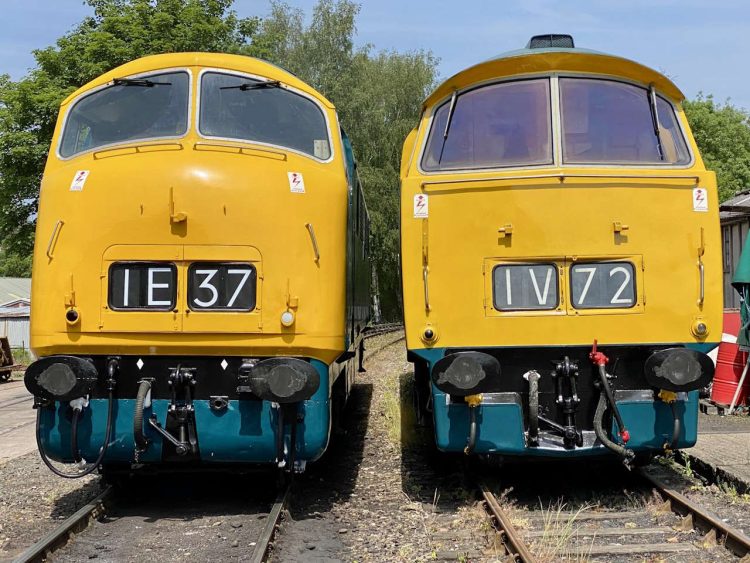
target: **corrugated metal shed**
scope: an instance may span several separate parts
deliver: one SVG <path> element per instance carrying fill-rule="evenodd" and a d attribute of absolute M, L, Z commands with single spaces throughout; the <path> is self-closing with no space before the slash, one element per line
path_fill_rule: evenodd
<path fill-rule="evenodd" d="M 20 300 L 30 300 L 31 288 L 31 278 L 26 278 L 0 277 L 0 307 L 5 306 L 6 304 Z"/>
<path fill-rule="evenodd" d="M 20 307 L 0 307 L 0 336 L 6 336 L 8 337 L 11 348 L 22 348 L 28 350 L 29 346 L 30 332 L 30 306 L 22 306 Z"/>
<path fill-rule="evenodd" d="M 745 190 L 720 205 L 720 216 L 723 244 L 724 308 L 739 308 L 739 296 L 731 284 L 739 259 L 750 229 L 750 190 Z"/>

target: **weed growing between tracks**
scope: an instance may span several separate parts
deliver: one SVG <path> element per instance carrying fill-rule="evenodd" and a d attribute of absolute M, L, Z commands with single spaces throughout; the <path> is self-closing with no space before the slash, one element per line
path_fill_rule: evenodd
<path fill-rule="evenodd" d="M 531 547 L 541 563 L 563 560 L 577 562 L 588 561 L 588 554 L 572 554 L 572 541 L 577 540 L 581 526 L 578 520 L 579 516 L 592 507 L 585 504 L 579 507 L 572 515 L 565 512 L 567 506 L 561 498 L 554 502 L 550 502 L 547 507 L 541 506 L 543 517 L 542 523 L 543 527 L 543 536 L 538 540 L 532 543 Z M 593 545 L 593 537 L 589 545 Z"/>

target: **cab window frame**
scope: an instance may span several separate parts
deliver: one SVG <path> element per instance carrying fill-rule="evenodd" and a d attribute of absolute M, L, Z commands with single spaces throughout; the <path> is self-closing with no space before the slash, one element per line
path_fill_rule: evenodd
<path fill-rule="evenodd" d="M 207 67 L 200 70 L 195 85 L 195 131 L 197 136 L 202 139 L 212 141 L 223 141 L 267 148 L 285 152 L 289 152 L 312 160 L 318 163 L 326 164 L 334 161 L 336 154 L 333 131 L 328 112 L 320 100 L 314 96 L 290 85 L 281 80 L 281 88 L 291 93 L 311 101 L 322 115 L 324 120 L 329 148 L 329 156 L 325 159 L 321 159 L 309 153 L 290 147 L 256 140 L 208 135 L 201 131 L 202 88 L 204 76 L 208 74 L 220 74 L 262 82 L 277 79 L 234 69 Z"/>
<path fill-rule="evenodd" d="M 106 89 L 114 86 L 114 78 L 100 85 L 83 92 L 70 101 L 67 106 L 55 148 L 55 157 L 61 161 L 67 161 L 78 158 L 84 155 L 96 152 L 109 150 L 115 148 L 157 143 L 163 141 L 174 141 L 183 139 L 189 135 L 193 125 L 193 97 L 194 83 L 192 70 L 187 67 L 170 67 L 168 68 L 156 69 L 119 76 L 116 78 L 135 79 L 146 79 L 166 74 L 186 73 L 188 81 L 187 103 L 185 107 L 186 117 L 185 129 L 182 133 L 175 135 L 163 135 L 152 137 L 135 138 L 117 141 L 85 149 L 68 156 L 63 156 L 61 152 L 64 137 L 68 126 L 71 113 L 79 102 Z"/>
<path fill-rule="evenodd" d="M 415 152 L 417 170 L 421 176 L 470 175 L 479 173 L 500 172 L 581 169 L 614 170 L 639 169 L 676 170 L 687 170 L 695 165 L 696 159 L 693 147 L 680 114 L 676 102 L 656 89 L 656 96 L 670 106 L 678 129 L 685 143 L 689 159 L 685 164 L 660 163 L 582 163 L 566 164 L 563 160 L 562 137 L 562 114 L 559 78 L 573 78 L 596 79 L 623 83 L 648 90 L 648 84 L 620 76 L 603 73 L 553 71 L 551 72 L 539 72 L 500 78 L 492 78 L 472 84 L 465 88 L 456 90 L 457 96 L 475 89 L 500 83 L 545 78 L 550 80 L 551 116 L 552 137 L 551 142 L 553 162 L 549 164 L 498 166 L 486 168 L 467 168 L 443 170 L 427 170 L 422 167 L 422 161 L 425 155 L 430 134 L 435 122 L 436 113 L 444 104 L 450 103 L 451 93 L 445 96 L 423 112 L 419 122 L 417 150 Z"/>
<path fill-rule="evenodd" d="M 688 158 L 684 163 L 677 162 L 675 163 L 654 161 L 650 162 L 607 162 L 603 161 L 583 162 L 565 162 L 564 124 L 563 117 L 563 97 L 559 79 L 566 79 L 600 81 L 621 84 L 638 88 L 644 91 L 644 97 L 648 95 L 649 85 L 622 77 L 613 75 L 557 72 L 554 76 L 554 85 L 557 102 L 553 111 L 556 113 L 556 129 L 555 134 L 558 140 L 559 156 L 558 165 L 562 168 L 603 168 L 622 169 L 626 168 L 649 169 L 686 169 L 692 167 L 695 163 L 695 157 L 683 124 L 676 107 L 672 100 L 655 89 L 656 98 L 666 103 L 669 107 L 676 125 L 685 147 Z"/>
<path fill-rule="evenodd" d="M 432 130 L 436 125 L 437 113 L 445 106 L 451 103 L 452 93 L 434 105 L 430 113 L 426 129 L 420 144 L 417 165 L 420 173 L 426 175 L 453 174 L 471 172 L 483 172 L 497 170 L 515 170 L 547 168 L 556 166 L 558 149 L 557 144 L 555 107 L 556 103 L 556 82 L 554 74 L 548 73 L 541 73 L 519 76 L 515 76 L 498 79 L 492 79 L 476 83 L 462 89 L 456 90 L 456 106 L 461 96 L 480 89 L 507 84 L 534 81 L 546 81 L 548 92 L 548 126 L 550 146 L 548 162 L 527 164 L 511 163 L 504 165 L 495 164 L 481 167 L 457 167 L 442 169 L 428 170 L 424 168 L 423 162 L 426 155 Z"/>

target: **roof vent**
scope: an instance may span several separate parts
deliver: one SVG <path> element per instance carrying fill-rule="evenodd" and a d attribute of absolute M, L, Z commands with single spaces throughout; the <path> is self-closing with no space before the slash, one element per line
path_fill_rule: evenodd
<path fill-rule="evenodd" d="M 527 49 L 561 48 L 575 48 L 573 37 L 571 35 L 563 34 L 545 34 L 531 37 L 526 46 Z"/>

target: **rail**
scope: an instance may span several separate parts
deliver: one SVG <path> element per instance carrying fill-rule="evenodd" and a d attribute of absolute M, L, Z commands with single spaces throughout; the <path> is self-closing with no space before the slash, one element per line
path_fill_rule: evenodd
<path fill-rule="evenodd" d="M 665 499 L 664 510 L 673 512 L 682 518 L 679 531 L 696 530 L 712 541 L 707 543 L 722 545 L 735 556 L 744 560 L 750 553 L 750 537 L 715 517 L 656 476 L 643 469 L 638 469 L 639 475 Z M 483 482 L 478 486 L 488 511 L 495 523 L 510 560 L 522 563 L 534 563 L 536 559 L 526 541 L 552 532 L 544 531 L 518 532 L 496 498 Z M 580 550 L 572 549 L 569 554 L 586 557 L 619 557 L 628 556 L 641 557 L 648 554 L 661 553 L 680 553 L 699 555 L 696 547 L 689 542 L 671 543 L 641 543 L 635 544 L 624 544 L 590 545 Z M 603 538 L 625 535 L 641 537 L 675 533 L 673 528 L 661 526 L 641 528 L 618 528 L 606 529 L 598 527 L 594 530 L 581 530 L 582 535 Z M 639 514 L 624 512 L 602 512 L 585 515 L 575 513 L 579 520 L 594 520 L 600 523 L 610 520 L 614 522 L 630 517 L 635 521 Z M 641 511 L 643 516 L 648 512 Z"/>
<path fill-rule="evenodd" d="M 484 483 L 480 483 L 479 487 L 485 502 L 486 506 L 496 523 L 509 556 L 515 561 L 523 563 L 533 563 L 536 561 L 526 544 L 516 530 L 507 514 L 503 510 L 493 493 L 487 487 Z"/>
<path fill-rule="evenodd" d="M 251 563 L 262 563 L 266 561 L 271 549 L 278 530 L 281 517 L 286 507 L 290 495 L 291 485 L 287 485 L 284 490 L 280 492 L 270 511 L 265 525 L 258 541 L 255 546 L 250 559 Z"/>
<path fill-rule="evenodd" d="M 114 488 L 108 485 L 101 493 L 72 515 L 56 528 L 49 533 L 14 559 L 14 563 L 27 563 L 45 561 L 50 553 L 66 544 L 72 534 L 79 532 L 86 528 L 91 520 L 103 513 L 105 502 L 111 498 Z"/>
<path fill-rule="evenodd" d="M 390 333 L 391 332 L 395 332 L 404 328 L 402 323 L 385 323 L 381 324 L 373 325 L 367 327 L 364 331 L 364 338 L 370 338 L 382 334 Z"/>
<path fill-rule="evenodd" d="M 724 543 L 725 547 L 737 557 L 743 558 L 750 553 L 750 538 L 743 533 L 710 514 L 686 497 L 658 478 L 641 469 L 640 474 L 643 478 L 650 482 L 665 499 L 669 501 L 671 510 L 681 515 L 692 519 L 692 526 L 706 533 L 715 533 L 717 540 Z"/>

